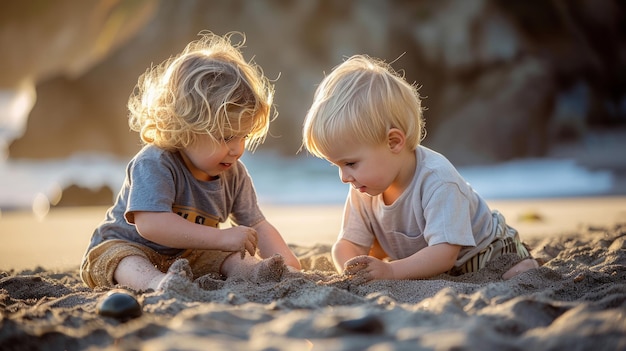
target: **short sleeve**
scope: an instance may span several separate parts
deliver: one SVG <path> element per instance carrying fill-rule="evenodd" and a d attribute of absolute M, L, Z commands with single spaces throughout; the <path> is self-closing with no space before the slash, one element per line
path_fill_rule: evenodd
<path fill-rule="evenodd" d="M 471 209 L 470 199 L 460 190 L 457 184 L 446 182 L 437 187 L 429 198 L 424 200 L 423 204 L 425 224 L 424 233 L 424 237 L 429 246 L 442 243 L 446 243 L 464 246 L 476 246 L 472 228 Z"/>
<path fill-rule="evenodd" d="M 138 158 L 129 165 L 127 178 L 129 179 L 130 183 L 127 206 L 125 213 L 126 220 L 130 223 L 134 223 L 134 217 L 133 213 L 137 211 L 162 212 L 170 212 L 174 203 L 175 191 L 175 184 L 174 175 L 170 167 L 159 159 L 153 158 Z"/>
<path fill-rule="evenodd" d="M 238 162 L 237 176 L 233 180 L 232 188 L 233 192 L 232 197 L 232 208 L 230 216 L 233 221 L 239 225 L 249 226 L 251 227 L 259 223 L 265 219 L 259 207 L 256 192 L 251 178 L 246 168 L 243 163 Z"/>

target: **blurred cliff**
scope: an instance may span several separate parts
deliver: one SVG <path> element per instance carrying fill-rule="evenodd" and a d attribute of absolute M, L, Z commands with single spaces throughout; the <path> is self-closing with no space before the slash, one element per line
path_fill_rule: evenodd
<path fill-rule="evenodd" d="M 177 53 L 202 30 L 207 29 L 219 34 L 238 30 L 248 36 L 244 56 L 260 64 L 269 78 L 276 78 L 276 106 L 279 116 L 270 129 L 272 135 L 260 149 L 274 149 L 287 156 L 295 156 L 301 144 L 301 125 L 317 85 L 326 73 L 348 56 L 363 53 L 393 62 L 392 67 L 404 71 L 407 80 L 421 86 L 428 134 L 424 144 L 445 154 L 457 166 L 495 163 L 512 159 L 544 156 L 567 144 L 583 145 L 580 150 L 589 149 L 592 136 L 609 135 L 626 127 L 626 3 L 615 0 L 448 0 L 440 1 L 226 0 L 160 0 L 29 0 L 0 3 L 0 87 L 3 99 L 14 102 L 12 109 L 0 118 L 0 135 L 7 139 L 8 158 L 17 159 L 66 158 L 78 151 L 104 152 L 130 158 L 139 148 L 139 136 L 129 131 L 126 121 L 126 101 L 138 77 L 148 67 Z M 622 151 L 608 145 L 593 150 L 604 150 L 605 157 L 626 159 Z M 588 162 L 598 162 L 594 154 L 588 154 Z M 28 115 L 27 124 L 19 115 Z"/>

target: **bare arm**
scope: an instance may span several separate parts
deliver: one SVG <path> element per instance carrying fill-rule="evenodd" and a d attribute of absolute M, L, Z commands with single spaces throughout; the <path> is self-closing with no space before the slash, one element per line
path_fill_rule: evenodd
<path fill-rule="evenodd" d="M 257 232 L 252 228 L 243 226 L 239 226 L 223 229 L 219 229 L 190 222 L 176 214 L 171 212 L 134 212 L 135 227 L 141 236 L 156 243 L 169 247 L 185 249 L 212 249 L 226 251 L 240 251 L 245 248 L 251 255 L 255 255 L 257 244 Z"/>
<path fill-rule="evenodd" d="M 358 245 L 350 241 L 344 239 L 340 239 L 332 246 L 332 257 L 335 267 L 340 274 L 344 272 L 346 262 L 354 258 L 359 256 L 366 255 L 370 252 L 368 247 Z"/>
<path fill-rule="evenodd" d="M 366 281 L 377 279 L 420 279 L 429 278 L 448 271 L 453 267 L 457 259 L 461 246 L 443 243 L 427 247 L 406 258 L 390 262 L 385 262 L 373 257 L 363 255 L 350 260 L 345 263 L 346 268 L 345 270 L 346 274 L 354 275 Z"/>
<path fill-rule="evenodd" d="M 299 261 L 290 249 L 276 228 L 266 220 L 264 220 L 253 227 L 258 234 L 259 242 L 258 240 L 259 255 L 263 258 L 267 258 L 277 253 L 281 255 L 284 259 L 285 264 L 299 270 L 302 268 Z"/>
<path fill-rule="evenodd" d="M 393 261 L 389 263 L 392 269 L 394 279 L 419 279 L 428 278 L 448 271 L 453 268 L 461 248 L 459 245 L 454 245 L 446 243 L 442 243 L 433 246 L 429 246 L 404 259 Z"/>

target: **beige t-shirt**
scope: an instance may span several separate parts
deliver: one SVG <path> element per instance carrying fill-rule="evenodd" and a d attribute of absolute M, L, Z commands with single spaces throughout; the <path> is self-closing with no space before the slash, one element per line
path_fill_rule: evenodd
<path fill-rule="evenodd" d="M 392 204 L 388 206 L 384 204 L 382 194 L 373 197 L 351 188 L 345 206 L 342 227 L 339 237 L 362 246 L 371 247 L 375 237 L 392 260 L 405 258 L 414 254 L 425 247 L 441 243 L 461 245 L 462 247 L 455 265 L 459 266 L 491 243 L 495 237 L 492 213 L 487 204 L 462 177 L 451 163 L 443 155 L 420 145 L 416 150 L 417 164 L 412 182 L 399 198 Z"/>

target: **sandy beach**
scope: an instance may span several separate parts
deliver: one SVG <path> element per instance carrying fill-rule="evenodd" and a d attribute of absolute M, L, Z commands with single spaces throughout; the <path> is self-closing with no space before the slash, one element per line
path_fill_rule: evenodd
<path fill-rule="evenodd" d="M 97 314 L 98 304 L 110 290 L 104 289 L 90 290 L 83 285 L 78 275 L 78 264 L 94 227 L 104 215 L 104 207 L 56 208 L 41 220 L 26 212 L 4 212 L 0 218 L 0 350 L 207 350 L 212 349 L 251 350 L 626 350 L 626 197 L 580 198 L 488 201 L 491 207 L 500 210 L 534 249 L 532 253 L 546 261 L 545 265 L 504 282 L 499 276 L 516 261 L 507 255 L 480 272 L 457 277 L 441 275 L 428 280 L 404 281 L 379 281 L 358 285 L 333 270 L 328 251 L 341 223 L 341 206 L 264 206 L 265 215 L 281 231 L 300 259 L 305 270 L 297 273 L 287 273 L 278 281 L 216 280 L 202 287 L 187 280 L 172 284 L 164 291 L 133 291 L 121 286 L 117 289 L 135 297 L 140 307 L 141 317 L 125 320 Z"/>

